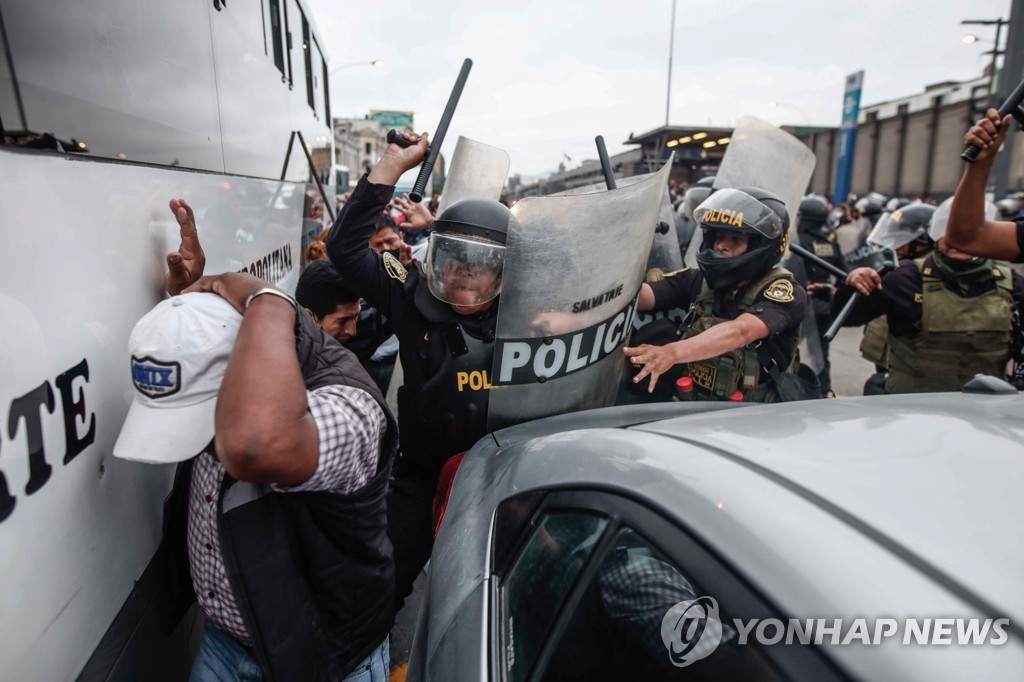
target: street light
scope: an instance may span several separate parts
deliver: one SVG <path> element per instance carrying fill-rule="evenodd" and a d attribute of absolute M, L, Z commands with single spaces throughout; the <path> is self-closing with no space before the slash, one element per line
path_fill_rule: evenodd
<path fill-rule="evenodd" d="M 379 59 L 374 59 L 370 61 L 360 61 L 343 64 L 331 69 L 329 73 L 333 73 L 342 69 L 368 65 L 376 67 L 382 65 L 383 61 Z"/>
<path fill-rule="evenodd" d="M 991 61 L 989 83 L 989 96 L 991 97 L 994 93 L 994 88 L 996 73 L 996 67 L 997 57 L 1005 51 L 999 49 L 1000 40 L 1002 33 L 1003 27 L 1010 23 L 1002 18 L 992 20 L 965 20 L 961 21 L 961 25 L 969 25 L 996 26 L 996 34 L 992 49 L 985 54 L 992 54 Z M 978 37 L 971 34 L 967 34 L 961 40 L 967 44 L 972 44 L 978 41 Z"/>

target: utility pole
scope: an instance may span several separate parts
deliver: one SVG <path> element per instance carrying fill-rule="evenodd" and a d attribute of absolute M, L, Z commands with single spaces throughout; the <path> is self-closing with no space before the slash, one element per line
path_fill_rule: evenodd
<path fill-rule="evenodd" d="M 674 44 L 674 33 L 676 10 L 676 0 L 672 0 L 672 9 L 670 27 L 670 47 L 668 63 L 668 71 L 667 90 L 666 103 L 665 126 L 669 127 L 669 118 L 671 94 L 672 74 L 672 68 Z"/>
<path fill-rule="evenodd" d="M 1005 101 L 1015 87 L 1024 77 L 1024 0 L 1012 0 L 1003 67 L 998 84 L 998 102 Z M 1010 129 L 1005 142 L 1004 151 L 996 156 L 992 177 L 996 199 L 1002 197 L 1008 190 L 1014 141 L 1018 126 L 1011 120 Z M 993 49 L 998 49 L 998 43 Z M 1021 160 L 1017 160 L 1018 166 Z"/>
<path fill-rule="evenodd" d="M 965 20 L 961 21 L 961 25 L 971 25 L 996 26 L 996 33 L 994 43 L 991 51 L 985 53 L 991 55 L 988 92 L 989 100 L 986 104 L 988 106 L 993 106 L 992 101 L 996 94 L 995 89 L 995 81 L 997 69 L 997 59 L 999 55 L 1004 54 L 1004 51 L 999 49 L 1003 26 L 1007 25 L 1009 22 L 1003 18 L 999 18 L 994 20 Z M 998 108 L 997 104 L 994 108 Z"/>

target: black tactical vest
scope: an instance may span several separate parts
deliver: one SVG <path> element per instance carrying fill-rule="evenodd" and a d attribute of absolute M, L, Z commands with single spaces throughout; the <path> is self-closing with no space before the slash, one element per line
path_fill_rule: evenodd
<path fill-rule="evenodd" d="M 981 373 L 1004 379 L 1010 357 L 1012 334 L 1012 279 L 1009 264 L 1001 261 L 990 262 L 992 288 L 983 294 L 972 297 L 958 295 L 948 287 L 934 265 L 931 255 L 914 261 L 922 276 L 922 332 L 910 338 L 899 338 L 889 333 L 889 374 L 885 389 L 891 393 L 957 391 L 976 374 Z"/>
<path fill-rule="evenodd" d="M 778 402 L 780 397 L 774 382 L 763 370 L 762 356 L 767 357 L 765 344 L 775 344 L 778 340 L 770 338 L 760 343 L 752 344 L 726 353 L 717 357 L 688 363 L 687 370 L 694 383 L 695 398 L 709 400 L 725 400 L 738 390 L 743 392 L 745 402 Z M 735 293 L 736 315 L 722 317 L 714 313 L 715 300 L 719 293 L 711 289 L 705 281 L 697 298 L 691 305 L 689 314 L 690 324 L 683 334 L 684 339 L 693 337 L 717 325 L 734 319 L 751 307 L 763 289 L 777 279 L 783 278 L 792 282 L 792 274 L 783 268 L 776 267 Z M 776 363 L 779 372 L 796 374 L 799 367 L 796 344 L 800 328 L 785 333 L 791 340 L 792 353 Z"/>
<path fill-rule="evenodd" d="M 387 532 L 386 493 L 398 442 L 397 427 L 380 392 L 353 355 L 324 332 L 297 306 L 296 340 L 297 352 L 307 390 L 333 385 L 357 387 L 372 395 L 384 412 L 388 425 L 376 473 L 362 488 L 345 495 L 327 492 L 275 493 L 269 486 L 236 481 L 227 474 L 218 499 L 220 513 L 219 534 L 230 584 L 253 640 L 253 652 L 268 680 L 341 680 L 385 639 L 393 623 L 394 566 Z M 186 532 L 191 459 L 179 466 L 167 510 L 163 548 L 171 560 L 171 605 L 163 626 L 172 626 L 194 598 L 188 564 Z"/>
<path fill-rule="evenodd" d="M 406 383 L 398 391 L 399 411 L 402 421 L 403 456 L 414 466 L 425 471 L 438 470 L 448 458 L 470 449 L 478 440 L 487 434 L 487 412 L 490 392 L 494 345 L 493 319 L 483 327 L 456 318 L 431 324 L 421 342 L 418 354 L 423 380 L 417 384 Z"/>

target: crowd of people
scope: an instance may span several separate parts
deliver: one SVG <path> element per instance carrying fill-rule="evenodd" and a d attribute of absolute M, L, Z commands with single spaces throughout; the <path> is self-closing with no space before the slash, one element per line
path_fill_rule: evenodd
<path fill-rule="evenodd" d="M 487 432 L 488 386 L 466 391 L 461 377 L 492 368 L 510 209 L 494 199 L 463 199 L 438 212 L 393 194 L 398 177 L 424 161 L 428 135 L 403 134 L 408 147 L 393 143 L 347 198 L 334 225 L 309 244 L 294 297 L 247 273 L 207 275 L 193 210 L 183 199 L 169 202 L 181 232 L 181 247 L 167 257 L 166 299 L 135 325 L 130 342 L 135 398 L 114 453 L 132 460 L 179 464 L 166 514 L 164 548 L 172 581 L 165 611 L 171 622 L 197 599 L 207 624 L 192 676 L 195 680 L 286 679 L 388 679 L 388 632 L 431 552 L 448 487 L 463 456 Z M 886 323 L 864 335 L 880 377 L 871 384 L 877 392 L 957 390 L 979 372 L 1002 378 L 1020 350 L 1017 314 L 1024 285 L 1007 261 L 1023 260 L 1024 226 L 1019 203 L 1000 206 L 1004 213 L 986 216 L 985 192 L 990 170 L 1011 122 L 991 110 L 964 138 L 982 149 L 948 204 L 937 208 L 925 202 L 883 203 L 874 196 L 832 207 L 823 197 L 809 196 L 792 217 L 781 198 L 759 187 L 715 189 L 710 182 L 668 188 L 684 216 L 677 227 L 682 249 L 695 244 L 697 266 L 640 286 L 639 311 L 683 309 L 686 319 L 660 336 L 649 335 L 623 347 L 623 364 L 634 385 L 650 393 L 668 383 L 682 399 L 776 402 L 823 397 L 831 392 L 825 331 L 854 295 L 857 299 L 841 324 Z M 809 373 L 797 351 L 806 321 L 814 321 L 824 363 Z M 803 249 L 818 257 L 796 267 L 783 267 L 793 223 Z M 397 417 L 389 407 L 388 393 L 396 396 Z"/>

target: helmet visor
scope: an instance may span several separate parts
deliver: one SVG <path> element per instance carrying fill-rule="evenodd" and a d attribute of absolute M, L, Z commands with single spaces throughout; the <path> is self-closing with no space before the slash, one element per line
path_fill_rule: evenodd
<path fill-rule="evenodd" d="M 932 240 L 937 242 L 945 235 L 951 211 L 953 198 L 952 196 L 941 203 L 933 214 L 929 227 L 929 235 Z M 995 204 L 985 201 L 985 220 L 997 220 L 998 210 Z"/>
<path fill-rule="evenodd" d="M 430 234 L 425 266 L 428 286 L 432 294 L 440 300 L 452 305 L 473 306 L 488 302 L 500 294 L 505 246 L 464 236 L 434 232 Z"/>
<path fill-rule="evenodd" d="M 769 239 L 777 239 L 783 234 L 784 226 L 782 218 L 764 204 L 743 191 L 732 189 L 723 189 L 715 192 L 699 205 L 694 212 L 694 218 L 703 230 L 722 229 L 748 232 L 752 230 Z"/>
<path fill-rule="evenodd" d="M 921 235 L 924 231 L 920 225 L 909 224 L 902 221 L 902 211 L 896 211 L 884 213 L 868 236 L 867 241 L 880 247 L 895 250 L 909 243 Z"/>

